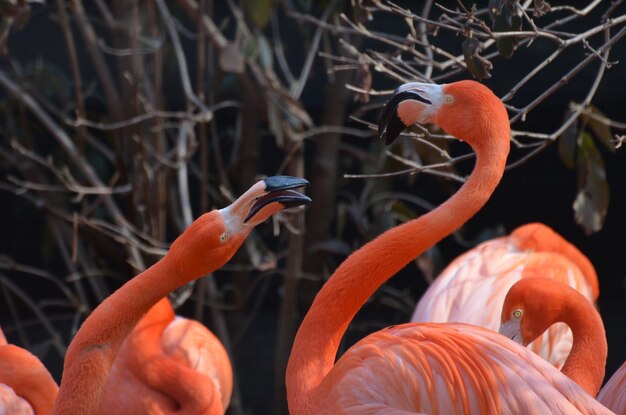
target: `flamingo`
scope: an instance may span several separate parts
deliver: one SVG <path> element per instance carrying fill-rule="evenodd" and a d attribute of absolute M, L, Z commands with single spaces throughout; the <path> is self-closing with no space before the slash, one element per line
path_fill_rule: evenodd
<path fill-rule="evenodd" d="M 26 350 L 7 342 L 3 333 L 0 329 L 0 414 L 14 415 L 39 414 L 49 414 L 57 396 L 58 387 L 51 375 L 39 359 Z"/>
<path fill-rule="evenodd" d="M 598 393 L 604 376 L 607 353 L 607 345 L 604 327 L 597 309 L 581 293 L 558 281 L 541 277 L 531 277 L 516 282 L 507 293 L 502 307 L 500 332 L 506 336 L 523 345 L 527 345 L 542 334 L 549 327 L 558 321 L 567 324 L 573 331 L 573 343 L 571 352 L 567 358 L 562 370 L 570 379 L 583 387 L 592 396 L 598 395 L 598 401 L 618 414 L 626 414 L 626 362 L 622 365 Z"/>
<path fill-rule="evenodd" d="M 519 227 L 508 236 L 496 238 L 483 243 L 454 260 L 434 281 L 419 300 L 411 321 L 437 322 L 458 321 L 497 330 L 500 324 L 499 317 L 504 297 L 512 285 L 523 277 L 539 275 L 565 283 L 578 290 L 591 302 L 596 302 L 599 294 L 599 285 L 595 269 L 586 256 L 546 225 L 539 223 L 531 223 Z M 529 345 L 529 348 L 559 369 L 563 366 L 572 346 L 572 333 L 564 323 L 554 325 Z"/>
<path fill-rule="evenodd" d="M 509 149 L 510 132 L 507 112 L 499 99 L 485 86 L 473 81 L 461 81 L 445 85 L 410 83 L 400 86 L 385 107 L 378 134 L 390 144 L 405 127 L 414 123 L 436 123 L 448 133 L 470 144 L 476 153 L 476 164 L 472 173 L 461 189 L 440 206 L 421 217 L 389 229 L 351 254 L 336 270 L 318 293 L 297 332 L 286 372 L 287 400 L 292 415 L 323 414 L 404 414 L 419 413 L 474 414 L 495 413 L 606 414 L 610 412 L 554 367 L 524 347 L 490 330 L 462 323 L 410 323 L 388 328 L 367 336 L 347 350 L 335 364 L 335 359 L 341 339 L 354 315 L 379 286 L 432 245 L 458 228 L 482 207 L 496 187 L 502 175 Z"/>
<path fill-rule="evenodd" d="M 172 244 L 167 254 L 159 261 L 129 281 L 103 301 L 83 323 L 67 350 L 61 384 L 52 414 L 59 415 L 76 415 L 95 414 L 100 409 L 112 364 L 122 344 L 144 315 L 170 292 L 186 283 L 216 270 L 229 260 L 255 226 L 284 208 L 302 205 L 311 201 L 308 197 L 293 190 L 308 184 L 307 180 L 286 176 L 273 176 L 258 182 L 226 208 L 205 213 L 193 222 Z M 169 357 L 155 352 L 149 360 L 144 361 L 143 373 L 151 380 L 149 387 L 169 398 L 168 403 L 157 413 L 204 414 L 222 414 L 224 410 L 222 400 L 212 380 Z M 108 413 L 123 413 L 126 402 L 115 401 L 107 403 Z M 147 330 L 137 335 L 151 337 L 149 324 Z M 148 347 L 158 348 L 154 343 Z"/>
<path fill-rule="evenodd" d="M 100 415 L 111 414 L 111 404 L 115 405 L 117 415 L 152 414 L 175 412 L 181 405 L 168 394 L 164 383 L 172 381 L 169 373 L 159 373 L 160 367 L 155 363 L 165 359 L 171 359 L 186 370 L 188 368 L 205 376 L 206 381 L 212 382 L 223 409 L 228 408 L 233 384 L 232 369 L 227 352 L 217 337 L 202 324 L 194 320 L 175 315 L 169 300 L 165 297 L 152 307 L 123 342 L 112 366 L 100 410 Z"/>

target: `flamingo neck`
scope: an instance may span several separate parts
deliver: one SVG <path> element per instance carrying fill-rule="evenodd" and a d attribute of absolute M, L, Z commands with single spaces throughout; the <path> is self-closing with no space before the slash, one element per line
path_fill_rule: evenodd
<path fill-rule="evenodd" d="M 12 388 L 16 395 L 26 400 L 32 407 L 36 415 L 45 415 L 50 414 L 58 392 L 58 387 L 51 375 L 39 359 L 26 350 L 11 344 L 0 345 L 0 383 L 8 386 Z"/>
<path fill-rule="evenodd" d="M 492 132 L 493 140 L 474 140 L 484 144 L 474 147 L 477 156 L 475 167 L 470 177 L 458 192 L 437 208 L 419 218 L 388 230 L 353 253 L 341 264 L 317 295 L 302 323 L 295 338 L 287 369 L 286 379 L 289 408 L 291 413 L 308 413 L 317 398 L 326 393 L 323 381 L 333 366 L 340 342 L 351 320 L 368 298 L 386 281 L 426 250 L 461 226 L 485 204 L 501 179 L 509 149 L 508 127 Z"/>
<path fill-rule="evenodd" d="M 561 371 L 588 392 L 594 398 L 600 389 L 604 378 L 607 355 L 607 340 L 602 320 L 596 309 L 587 299 L 581 296 L 568 296 L 566 305 L 559 321 L 568 325 L 572 331 L 573 341 L 570 353 Z"/>
<path fill-rule="evenodd" d="M 84 322 L 67 350 L 62 380 L 53 414 L 72 415 L 98 413 L 112 364 L 122 343 L 149 309 L 170 292 L 187 282 L 190 278 L 185 278 L 176 262 L 166 256 L 157 263 L 129 281 L 102 302 Z"/>

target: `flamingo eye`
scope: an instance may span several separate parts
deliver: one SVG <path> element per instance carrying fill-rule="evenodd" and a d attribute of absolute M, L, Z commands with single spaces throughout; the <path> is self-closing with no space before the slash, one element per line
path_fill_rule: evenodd
<path fill-rule="evenodd" d="M 523 313 L 521 309 L 517 309 L 513 311 L 512 314 L 513 317 L 518 319 L 521 318 Z"/>
<path fill-rule="evenodd" d="M 454 97 L 452 95 L 448 94 L 447 93 L 444 97 L 444 100 L 446 104 L 453 104 L 454 102 Z"/>
<path fill-rule="evenodd" d="M 223 233 L 220 237 L 220 241 L 222 244 L 226 242 L 229 238 L 229 237 L 228 233 Z"/>

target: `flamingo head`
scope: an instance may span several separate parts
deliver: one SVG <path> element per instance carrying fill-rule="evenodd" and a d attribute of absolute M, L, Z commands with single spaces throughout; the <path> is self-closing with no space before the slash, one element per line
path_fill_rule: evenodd
<path fill-rule="evenodd" d="M 564 284 L 549 278 L 539 277 L 526 277 L 515 283 L 509 290 L 505 298 L 501 315 L 500 333 L 522 345 L 526 346 L 545 332 L 549 326 L 558 321 L 563 321 L 564 313 L 568 313 L 561 298 L 564 292 L 569 293 L 575 290 L 565 290 Z"/>
<path fill-rule="evenodd" d="M 205 213 L 193 222 L 172 244 L 168 256 L 177 263 L 181 273 L 191 279 L 211 272 L 223 266 L 234 254 L 254 227 L 263 222 L 273 215 L 285 209 L 310 203 L 311 199 L 305 195 L 294 190 L 308 185 L 308 181 L 304 179 L 290 176 L 272 176 L 259 181 L 231 204 L 225 208 Z"/>
<path fill-rule="evenodd" d="M 397 88 L 391 98 L 385 105 L 378 130 L 379 135 L 387 144 L 391 144 L 400 134 L 406 128 L 416 123 L 423 124 L 433 123 L 438 125 L 449 134 L 454 136 L 473 145 L 485 140 L 485 137 L 491 137 L 491 131 L 496 131 L 508 140 L 510 135 L 508 116 L 504 106 L 498 97 L 494 95 L 492 91 L 481 83 L 469 80 L 456 82 L 442 85 L 414 82 L 404 84 Z"/>

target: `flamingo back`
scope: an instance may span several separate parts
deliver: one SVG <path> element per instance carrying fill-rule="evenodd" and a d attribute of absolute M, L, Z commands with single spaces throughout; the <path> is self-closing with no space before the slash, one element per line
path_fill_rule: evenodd
<path fill-rule="evenodd" d="M 607 414 L 611 413 L 576 384 L 548 363 L 520 345 L 490 330 L 461 323 L 409 323 L 379 331 L 358 342 L 341 357 L 317 391 L 317 402 L 324 402 L 318 413 L 354 414 L 403 414 L 426 413 L 458 414 L 510 413 L 563 414 Z"/>
<path fill-rule="evenodd" d="M 537 252 L 527 249 L 521 249 L 515 237 L 501 237 L 483 243 L 454 260 L 437 278 L 421 298 L 412 317 L 413 322 L 464 322 L 497 331 L 500 324 L 500 315 L 505 296 L 512 285 L 523 277 L 540 276 L 554 279 L 569 285 L 582 293 L 593 303 L 593 290 L 580 269 L 568 258 L 556 252 Z M 564 323 L 557 323 L 552 326 L 528 347 L 558 368 L 562 367 L 569 353 L 573 341 L 571 331 Z"/>

